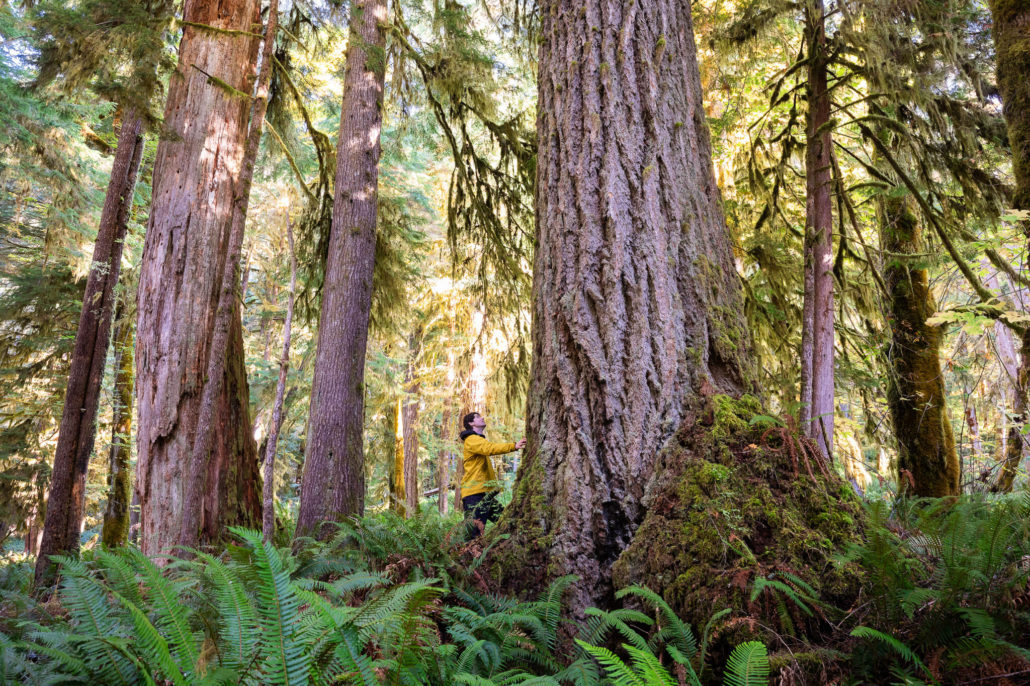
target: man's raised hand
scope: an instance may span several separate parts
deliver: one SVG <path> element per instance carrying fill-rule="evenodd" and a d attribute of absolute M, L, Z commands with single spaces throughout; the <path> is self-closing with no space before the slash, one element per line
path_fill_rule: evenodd
<path fill-rule="evenodd" d="M 521 439 L 515 443 L 515 449 L 518 450 L 523 449 L 526 445 L 526 439 Z"/>

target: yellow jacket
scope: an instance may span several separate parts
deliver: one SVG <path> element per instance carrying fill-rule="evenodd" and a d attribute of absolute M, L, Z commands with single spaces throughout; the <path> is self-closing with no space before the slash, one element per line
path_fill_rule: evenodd
<path fill-rule="evenodd" d="M 464 439 L 464 474 L 461 485 L 461 494 L 463 498 L 472 495 L 500 490 L 499 486 L 485 484 L 496 481 L 497 477 L 490 456 L 508 453 L 515 450 L 515 443 L 493 443 L 488 441 L 481 435 L 473 433 Z"/>

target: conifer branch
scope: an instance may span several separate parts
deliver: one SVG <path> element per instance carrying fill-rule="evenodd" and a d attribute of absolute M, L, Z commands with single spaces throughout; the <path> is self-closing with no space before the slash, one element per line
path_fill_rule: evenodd
<path fill-rule="evenodd" d="M 310 190 L 305 182 L 303 177 L 293 156 L 280 135 L 270 121 L 266 118 L 264 122 L 272 136 L 277 141 L 297 179 L 298 184 L 305 194 L 309 201 L 314 202 L 316 201 L 315 195 Z"/>
<path fill-rule="evenodd" d="M 938 218 L 910 177 L 904 171 L 883 142 L 865 125 L 859 124 L 860 129 L 865 137 L 870 140 L 901 180 L 917 202 L 934 229 L 949 255 L 984 305 L 990 306 L 996 298 L 982 283 L 962 256 L 939 222 Z M 1021 336 L 1025 333 L 1026 328 L 1001 317 L 1001 308 L 994 307 L 985 313 L 1002 323 Z"/>

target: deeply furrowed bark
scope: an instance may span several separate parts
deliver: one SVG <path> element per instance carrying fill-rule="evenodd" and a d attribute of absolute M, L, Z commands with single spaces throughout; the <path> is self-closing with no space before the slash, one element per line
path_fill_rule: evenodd
<path fill-rule="evenodd" d="M 180 536 L 185 495 L 214 330 L 222 279 L 225 271 L 234 204 L 247 138 L 251 102 L 209 78 L 213 76 L 239 93 L 252 93 L 260 39 L 250 34 L 261 29 L 259 0 L 197 0 L 186 3 L 184 32 L 179 51 L 179 65 L 170 82 L 164 122 L 173 135 L 159 141 L 155 163 L 152 206 L 141 266 L 137 336 L 137 367 L 138 435 L 137 486 L 141 507 L 141 546 L 144 553 L 156 557 L 171 548 Z M 260 520 L 259 468 L 249 418 L 249 403 L 239 309 L 235 303 L 230 318 L 221 388 L 210 425 L 215 432 L 203 489 L 199 527 L 202 541 L 217 540 L 226 524 L 256 527 Z"/>
<path fill-rule="evenodd" d="M 109 489 L 107 505 L 104 516 L 101 540 L 106 547 L 114 547 L 126 544 L 130 525 L 129 509 L 132 494 L 130 469 L 132 408 L 134 378 L 133 351 L 133 325 L 125 316 L 123 302 L 119 302 L 118 312 L 115 319 L 118 323 L 114 337 L 115 345 L 115 387 L 110 456 Z"/>
<path fill-rule="evenodd" d="M 93 451 L 100 389 L 110 343 L 110 330 L 123 249 L 136 181 L 143 151 L 142 119 L 131 111 L 124 119 L 119 136 L 91 263 L 75 344 L 54 460 L 45 520 L 35 568 L 35 583 L 39 585 L 48 583 L 52 569 L 49 559 L 51 555 L 77 550 L 84 512 L 86 476 L 90 457 Z"/>
<path fill-rule="evenodd" d="M 913 479 L 901 478 L 899 483 L 906 494 L 922 497 L 940 497 L 960 494 L 960 467 L 946 405 L 946 395 L 939 357 L 942 334 L 941 328 L 929 325 L 925 322 L 936 310 L 927 270 L 913 267 L 911 256 L 923 252 L 920 226 L 909 196 L 883 198 L 881 210 L 881 243 L 889 261 L 884 270 L 884 279 L 890 292 L 891 304 L 890 320 L 891 340 L 888 355 L 891 376 L 888 386 L 888 400 L 898 446 L 898 469 L 908 471 Z"/>
<path fill-rule="evenodd" d="M 385 65 L 385 34 L 388 10 L 385 0 L 366 0 L 353 3 L 337 154 L 333 215 L 322 297 L 317 349 L 309 413 L 310 421 L 296 536 L 327 533 L 332 529 L 324 523 L 363 513 L 365 488 L 363 446 L 364 410 L 364 369 L 367 344 L 376 238 L 378 173 Z"/>
<path fill-rule="evenodd" d="M 828 76 L 824 8 L 822 0 L 809 3 L 806 13 L 806 38 L 810 63 L 808 82 L 808 103 L 806 127 L 806 184 L 809 195 L 806 223 L 811 244 L 812 270 L 812 345 L 811 436 L 821 447 L 825 455 L 832 459 L 834 428 L 834 280 L 833 273 L 832 158 L 832 142 L 830 116 L 830 100 L 827 88 Z"/>
<path fill-rule="evenodd" d="M 547 576 L 578 574 L 571 605 L 576 610 L 612 602 L 611 566 L 631 540 L 645 512 L 645 494 L 661 447 L 679 424 L 691 399 L 716 391 L 737 395 L 754 383 L 742 299 L 712 166 L 688 0 L 645 0 L 630 4 L 549 0 L 542 4 L 538 91 L 537 246 L 534 269 L 533 359 L 527 413 L 528 448 L 520 465 L 513 500 L 496 530 L 513 536 L 494 547 L 494 563 L 504 586 L 531 585 L 525 561 L 504 564 L 537 550 L 533 566 Z"/>
<path fill-rule="evenodd" d="M 277 24 L 277 0 L 271 0 L 263 45 L 261 71 L 252 108 L 248 138 L 235 194 L 226 255 L 212 337 L 205 384 L 202 392 L 189 474 L 186 484 L 179 538 L 179 546 L 194 548 L 201 539 L 200 525 L 207 468 L 214 438 L 213 421 L 224 376 L 225 358 L 233 316 L 239 310 L 236 298 L 237 286 L 240 282 L 237 272 L 240 263 L 255 162 L 259 151 L 272 71 L 272 57 Z"/>
<path fill-rule="evenodd" d="M 989 0 L 993 24 L 993 35 L 996 52 L 996 70 L 998 86 L 1001 93 L 1012 157 L 1012 171 L 1016 186 L 1013 198 L 1013 207 L 1017 210 L 1030 211 L 1030 79 L 1026 78 L 1030 71 L 1030 5 L 1024 0 Z M 1030 419 L 1027 414 L 1026 400 L 1030 385 L 1030 329 L 1022 337 L 1020 354 L 1021 360 L 1016 382 L 1020 399 L 1014 426 L 1010 430 L 1005 465 L 992 490 L 1007 492 L 1011 490 L 1015 474 L 1022 457 L 1024 439 L 1021 429 Z M 1020 222 L 1024 233 L 1030 243 L 1030 219 Z"/>
<path fill-rule="evenodd" d="M 271 542 L 274 534 L 275 524 L 274 499 L 274 470 L 278 439 L 282 421 L 285 387 L 288 374 L 292 327 L 296 288 L 297 266 L 292 229 L 289 218 L 287 216 L 287 236 L 290 256 L 291 274 L 286 314 L 283 333 L 283 347 L 274 405 L 268 435 L 265 459 L 263 494 L 263 534 L 265 542 Z"/>

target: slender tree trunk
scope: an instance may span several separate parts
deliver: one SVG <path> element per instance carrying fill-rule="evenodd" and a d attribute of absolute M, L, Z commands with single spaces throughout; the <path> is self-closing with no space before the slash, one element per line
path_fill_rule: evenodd
<path fill-rule="evenodd" d="M 103 522 L 102 541 L 105 546 L 113 548 L 127 543 L 130 524 L 130 504 L 132 496 L 132 487 L 130 470 L 132 409 L 134 379 L 133 348 L 133 324 L 129 319 L 130 313 L 125 312 L 125 297 L 120 299 L 116 318 L 117 326 L 114 337 L 115 345 L 115 370 L 113 422 L 108 483 L 109 487 L 108 500 Z"/>
<path fill-rule="evenodd" d="M 612 601 L 611 566 L 632 539 L 645 511 L 644 498 L 661 450 L 696 399 L 714 393 L 738 394 L 751 386 L 755 377 L 740 285 L 714 177 L 688 0 L 640 0 L 634 3 L 546 0 L 540 7 L 539 97 L 532 367 L 527 412 L 528 447 L 522 459 L 512 501 L 496 530 L 513 534 L 493 548 L 499 557 L 517 549 L 540 558 L 501 572 L 503 585 L 519 585 L 534 569 L 550 575 L 576 574 L 581 578 L 571 590 L 573 610 Z"/>
<path fill-rule="evenodd" d="M 1025 390 L 1020 389 L 1020 361 L 1015 338 L 1011 330 L 1003 322 L 996 322 L 994 327 L 995 335 L 995 346 L 1004 373 L 1008 381 L 1008 394 L 1012 408 L 1012 414 L 1019 418 L 1025 415 L 1023 400 Z M 1021 432 L 1021 423 L 1017 422 L 1010 423 L 1004 410 L 999 424 L 1002 428 L 1001 448 L 998 452 L 999 458 L 1003 463 L 991 487 L 991 492 L 1011 492 L 1017 471 L 1022 461 L 1025 440 Z M 996 287 L 986 283 L 988 287 L 996 291 Z"/>
<path fill-rule="evenodd" d="M 390 472 L 390 509 L 402 516 L 406 516 L 406 490 L 404 464 L 404 438 L 402 401 L 398 399 L 392 412 L 388 414 L 388 431 L 392 431 L 392 435 L 394 443 L 393 460 Z"/>
<path fill-rule="evenodd" d="M 417 514 L 419 493 L 418 482 L 418 453 L 419 447 L 417 429 L 420 385 L 415 374 L 415 367 L 419 353 L 421 332 L 416 332 L 409 337 L 409 352 L 405 376 L 405 397 L 403 405 L 403 443 L 404 461 L 403 465 L 407 516 L 412 517 Z"/>
<path fill-rule="evenodd" d="M 99 395 L 110 343 L 110 331 L 125 236 L 132 205 L 132 199 L 143 151 L 142 119 L 132 111 L 125 117 L 119 136 L 96 241 L 74 348 L 51 480 L 42 540 L 36 562 L 35 581 L 37 585 L 48 583 L 51 569 L 49 555 L 78 550 L 85 503 L 86 475 L 94 444 Z"/>
<path fill-rule="evenodd" d="M 966 422 L 970 433 L 971 445 L 971 449 L 973 456 L 979 458 L 982 453 L 982 446 L 978 416 L 972 395 L 973 391 L 971 387 L 966 390 L 966 401 L 964 411 Z"/>
<path fill-rule="evenodd" d="M 282 423 L 284 396 L 289 364 L 293 312 L 295 300 L 297 267 L 292 229 L 289 217 L 287 217 L 287 231 L 291 268 L 291 275 L 283 337 L 283 347 L 273 412 L 269 428 L 265 461 L 263 509 L 263 533 L 265 541 L 271 542 L 274 532 L 275 523 L 274 500 L 274 469 L 278 438 Z"/>
<path fill-rule="evenodd" d="M 437 479 L 438 487 L 438 513 L 443 516 L 448 514 L 449 492 L 450 485 L 449 481 L 451 453 L 450 443 L 452 439 L 451 431 L 452 417 L 448 400 L 448 406 L 442 411 L 440 440 L 442 447 L 438 454 L 438 475 Z"/>
<path fill-rule="evenodd" d="M 993 34 L 996 52 L 997 80 L 1002 99 L 1012 157 L 1012 169 L 1016 187 L 1012 206 L 1017 210 L 1030 211 L 1030 79 L 1026 78 L 1030 71 L 1030 4 L 1023 0 L 989 0 L 993 23 Z M 1020 365 L 1015 382 L 1020 406 L 1013 410 L 1018 416 L 1009 433 L 1005 465 L 992 490 L 1007 492 L 1011 490 L 1013 481 L 1022 456 L 1024 438 L 1021 430 L 1030 418 L 1027 414 L 1027 395 L 1030 376 L 1030 328 L 1021 340 Z M 1030 243 L 1030 219 L 1020 222 L 1024 233 Z"/>
<path fill-rule="evenodd" d="M 271 0 L 265 32 L 261 71 L 252 110 L 247 143 L 234 199 L 227 251 L 213 330 L 206 378 L 202 393 L 192 454 L 190 473 L 187 479 L 179 540 L 179 546 L 195 547 L 201 539 L 201 517 L 204 495 L 207 490 L 206 477 L 215 434 L 213 423 L 224 377 L 225 361 L 233 318 L 239 316 L 239 305 L 236 296 L 240 280 L 237 271 L 240 263 L 255 162 L 259 151 L 272 71 L 271 61 L 277 28 L 277 0 Z"/>
<path fill-rule="evenodd" d="M 297 527 L 297 536 L 329 531 L 322 523 L 363 513 L 365 492 L 363 444 L 364 410 L 364 370 L 371 302 L 371 291 L 376 239 L 378 171 L 385 65 L 385 34 L 387 19 L 386 0 L 360 0 L 353 2 L 339 134 L 332 223 L 325 274 L 310 410 L 310 428 Z"/>
<path fill-rule="evenodd" d="M 828 458 L 833 456 L 834 416 L 834 290 L 832 241 L 833 229 L 832 202 L 832 141 L 830 119 L 830 98 L 827 88 L 828 74 L 823 0 L 813 0 L 807 5 L 806 32 L 809 59 L 806 162 L 807 186 L 812 198 L 808 205 L 811 216 L 806 221 L 812 234 L 813 283 L 812 292 L 812 436 Z"/>
<path fill-rule="evenodd" d="M 211 355 L 222 280 L 234 267 L 229 242 L 250 117 L 250 101 L 227 91 L 223 84 L 246 94 L 253 92 L 259 38 L 252 35 L 260 24 L 259 0 L 186 3 L 178 67 L 170 82 L 164 124 L 175 135 L 161 138 L 155 162 L 152 206 L 141 266 L 137 336 L 137 372 L 138 432 L 137 487 L 141 504 L 141 548 L 149 556 L 159 556 L 179 540 L 191 473 L 202 396 Z M 256 527 L 260 521 L 259 469 L 249 416 L 249 404 L 239 307 L 231 312 L 221 384 L 212 421 L 203 428 L 214 430 L 213 450 L 201 478 L 203 540 L 217 540 L 226 524 Z M 190 526 L 192 540 L 198 527 Z"/>
<path fill-rule="evenodd" d="M 904 479 L 899 480 L 905 493 L 921 497 L 938 497 L 960 494 L 960 467 L 946 405 L 946 392 L 938 355 L 943 337 L 941 329 L 925 322 L 937 310 L 926 269 L 913 268 L 912 259 L 923 251 L 921 228 L 910 196 L 883 198 L 881 210 L 881 242 L 887 258 L 883 276 L 891 296 L 888 400 L 898 445 L 898 469 L 911 473 L 913 484 Z"/>
<path fill-rule="evenodd" d="M 814 258 L 814 235 L 806 220 L 804 256 L 802 323 L 802 334 L 800 360 L 800 404 L 798 415 L 800 430 L 810 438 L 813 434 L 813 399 L 814 349 L 813 345 L 815 297 Z M 807 203 L 810 208 L 814 198 L 814 194 L 809 187 Z M 809 218 L 812 213 L 808 211 Z"/>

